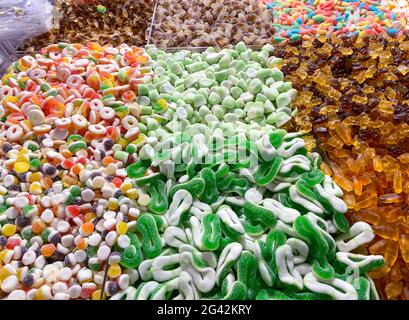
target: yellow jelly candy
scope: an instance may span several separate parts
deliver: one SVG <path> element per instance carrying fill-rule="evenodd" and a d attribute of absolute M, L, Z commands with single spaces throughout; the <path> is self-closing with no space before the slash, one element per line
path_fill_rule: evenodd
<path fill-rule="evenodd" d="M 134 199 L 138 198 L 138 190 L 134 188 L 128 190 L 127 189 L 126 194 L 129 198 Z"/>
<path fill-rule="evenodd" d="M 0 281 L 4 280 L 5 279 L 9 276 L 11 275 L 15 275 L 16 273 L 13 267 L 9 264 L 8 264 L 4 266 L 0 269 Z"/>
<path fill-rule="evenodd" d="M 0 252 L 0 260 L 4 263 L 8 263 L 12 258 L 14 254 L 14 251 L 12 250 L 5 249 Z"/>
<path fill-rule="evenodd" d="M 128 145 L 128 141 L 125 139 L 121 137 L 120 137 L 117 142 L 119 144 L 123 147 L 126 147 Z"/>
<path fill-rule="evenodd" d="M 126 234 L 127 230 L 128 232 L 128 227 L 127 223 L 123 222 L 119 222 L 116 227 L 116 229 L 118 233 L 118 234 L 122 235 Z"/>
<path fill-rule="evenodd" d="M 125 193 L 127 191 L 132 188 L 132 184 L 129 182 L 125 182 L 121 184 L 120 189 L 121 191 Z"/>
<path fill-rule="evenodd" d="M 42 176 L 43 175 L 39 172 L 34 172 L 36 173 L 32 173 L 29 178 L 29 181 L 32 182 L 36 182 L 41 180 Z"/>
<path fill-rule="evenodd" d="M 97 290 L 93 292 L 91 296 L 91 299 L 94 300 L 100 300 L 101 294 L 101 290 Z"/>
<path fill-rule="evenodd" d="M 5 224 L 2 228 L 2 234 L 7 237 L 9 237 L 15 234 L 16 230 L 16 225 L 12 224 Z"/>
<path fill-rule="evenodd" d="M 25 162 L 17 162 L 15 163 L 14 164 L 14 170 L 18 173 L 23 173 L 28 171 L 29 169 L 29 164 Z"/>
<path fill-rule="evenodd" d="M 117 210 L 119 206 L 118 200 L 114 198 L 110 198 L 112 199 L 109 199 L 108 204 L 108 209 L 111 210 Z"/>
<path fill-rule="evenodd" d="M 29 188 L 29 192 L 32 193 L 37 194 L 41 194 L 43 192 L 42 187 L 40 182 L 35 182 L 31 184 Z"/>
<path fill-rule="evenodd" d="M 116 278 L 120 276 L 121 274 L 121 269 L 119 265 L 120 264 L 114 264 L 110 266 L 108 270 L 108 276 L 111 278 Z"/>

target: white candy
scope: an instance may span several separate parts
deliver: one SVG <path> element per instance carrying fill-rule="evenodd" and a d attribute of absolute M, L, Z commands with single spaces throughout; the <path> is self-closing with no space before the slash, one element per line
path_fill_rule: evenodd
<path fill-rule="evenodd" d="M 56 228 L 58 232 L 62 233 L 66 233 L 68 232 L 70 228 L 70 224 L 66 221 L 61 220 L 61 221 L 58 222 L 57 227 L 58 228 Z"/>
<path fill-rule="evenodd" d="M 22 208 L 28 205 L 29 203 L 29 201 L 27 197 L 17 197 L 14 202 L 14 206 L 16 206 L 18 208 Z"/>
<path fill-rule="evenodd" d="M 8 295 L 7 300 L 25 300 L 26 298 L 26 292 L 23 290 L 14 290 Z"/>
<path fill-rule="evenodd" d="M 60 292 L 56 294 L 55 293 L 54 300 L 70 300 L 71 295 L 67 293 Z"/>
<path fill-rule="evenodd" d="M 117 240 L 117 242 L 118 246 L 122 248 L 126 248 L 130 246 L 131 243 L 129 237 L 126 235 L 120 235 Z"/>
<path fill-rule="evenodd" d="M 33 250 L 29 250 L 23 255 L 22 259 L 22 263 L 25 265 L 30 265 L 35 262 L 36 258 L 37 258 L 36 254 Z"/>
<path fill-rule="evenodd" d="M 66 284 L 62 282 L 56 282 L 52 287 L 52 291 L 55 296 L 58 293 L 66 293 L 68 289 Z"/>
<path fill-rule="evenodd" d="M 99 247 L 97 251 L 97 255 L 98 259 L 103 261 L 107 260 L 110 254 L 111 250 L 108 246 L 104 245 L 100 247 Z"/>
<path fill-rule="evenodd" d="M 78 281 L 81 283 L 83 283 L 92 280 L 92 272 L 91 270 L 86 268 L 82 268 L 78 273 L 77 276 Z"/>
<path fill-rule="evenodd" d="M 129 287 L 130 278 L 128 274 L 122 274 L 118 279 L 118 286 L 123 290 L 124 290 Z"/>
<path fill-rule="evenodd" d="M 76 261 L 80 263 L 85 261 L 87 257 L 87 254 L 85 250 L 78 250 L 74 252 L 74 256 Z"/>
<path fill-rule="evenodd" d="M 0 287 L 4 292 L 9 293 L 18 288 L 18 282 L 19 284 L 17 277 L 13 275 L 11 275 L 3 280 L 1 283 Z"/>
<path fill-rule="evenodd" d="M 91 246 L 95 246 L 99 245 L 99 244 L 101 241 L 101 236 L 97 233 L 95 233 L 91 235 L 88 239 L 88 244 Z"/>
<path fill-rule="evenodd" d="M 111 231 L 106 235 L 105 240 L 107 244 L 107 245 L 112 246 L 115 244 L 117 237 L 117 233 L 115 231 Z"/>
<path fill-rule="evenodd" d="M 54 220 L 54 213 L 49 209 L 45 209 L 47 210 L 44 210 L 40 217 L 41 217 L 41 219 L 44 223 L 49 224 Z"/>
<path fill-rule="evenodd" d="M 81 286 L 76 284 L 76 285 L 71 286 L 68 290 L 69 297 L 72 299 L 75 299 L 80 297 L 81 293 Z"/>

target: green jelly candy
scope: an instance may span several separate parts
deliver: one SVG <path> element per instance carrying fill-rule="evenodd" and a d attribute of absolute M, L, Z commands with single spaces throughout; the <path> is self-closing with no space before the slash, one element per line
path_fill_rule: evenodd
<path fill-rule="evenodd" d="M 251 80 L 248 86 L 248 91 L 251 93 L 256 94 L 260 92 L 261 92 L 263 84 L 261 80 L 256 78 Z"/>
<path fill-rule="evenodd" d="M 277 220 L 276 216 L 274 215 L 272 211 L 269 210 L 264 207 L 248 201 L 246 201 L 244 205 L 244 209 L 243 211 L 245 216 L 250 220 L 255 222 L 259 222 L 263 225 L 268 227 L 272 227 L 276 224 Z"/>
<path fill-rule="evenodd" d="M 359 278 L 354 280 L 355 284 L 357 285 L 356 288 L 358 296 L 358 300 L 370 300 L 370 297 L 371 285 L 368 279 L 364 277 L 359 277 Z"/>
<path fill-rule="evenodd" d="M 179 190 L 185 190 L 189 192 L 193 197 L 198 197 L 203 193 L 205 186 L 205 181 L 201 178 L 193 178 L 193 179 L 185 183 L 181 183 L 176 185 L 171 188 L 169 195 L 170 198 L 173 198 L 173 195 Z"/>
<path fill-rule="evenodd" d="M 227 193 L 236 193 L 241 196 L 244 196 L 245 192 L 249 189 L 251 185 L 249 181 L 245 178 L 238 178 L 236 179 L 230 183 L 229 187 L 224 191 Z"/>
<path fill-rule="evenodd" d="M 276 229 L 269 232 L 266 239 L 265 250 L 265 252 L 263 249 L 263 256 L 266 261 L 270 261 L 275 258 L 275 252 L 277 248 L 285 244 L 287 239 L 287 238 L 284 232 L 280 230 Z"/>
<path fill-rule="evenodd" d="M 48 243 L 48 241 L 49 243 L 48 238 L 51 233 L 51 230 L 47 228 L 47 229 L 44 230 L 41 234 L 41 239 L 44 241 L 42 242 Z"/>
<path fill-rule="evenodd" d="M 139 186 L 142 186 L 147 185 L 152 183 L 158 179 L 161 179 L 163 176 L 160 172 L 156 173 L 138 178 L 135 178 L 134 182 Z"/>
<path fill-rule="evenodd" d="M 76 141 L 69 144 L 68 149 L 71 153 L 75 154 L 78 151 L 83 149 L 87 149 L 87 143 L 84 141 Z"/>
<path fill-rule="evenodd" d="M 84 140 L 83 136 L 77 134 L 73 134 L 73 135 L 68 136 L 67 141 L 69 143 L 80 141 L 84 141 Z"/>
<path fill-rule="evenodd" d="M 162 241 L 159 234 L 158 229 L 156 222 L 154 218 L 151 214 L 147 213 L 140 216 L 137 221 L 136 227 L 142 236 L 142 250 L 145 256 L 149 258 L 153 258 L 157 256 L 161 253 L 162 249 Z"/>
<path fill-rule="evenodd" d="M 294 298 L 293 298 L 278 290 L 272 289 L 268 288 L 270 289 L 263 289 L 259 291 L 256 297 L 256 300 L 298 300 Z"/>
<path fill-rule="evenodd" d="M 149 204 L 149 209 L 152 213 L 159 214 L 163 214 L 168 208 L 168 201 L 166 193 L 166 189 L 165 182 L 163 182 L 163 181 L 159 179 L 153 182 L 152 182 L 150 186 L 150 190 L 151 200 Z"/>
<path fill-rule="evenodd" d="M 205 251 L 213 251 L 218 250 L 221 236 L 221 226 L 219 217 L 216 215 L 211 213 L 206 215 L 202 218 L 203 235 L 202 238 L 202 246 Z"/>
<path fill-rule="evenodd" d="M 30 240 L 34 235 L 33 230 L 32 232 L 32 227 L 30 226 L 26 226 L 28 227 L 24 227 L 21 231 L 21 236 L 23 239 Z"/>
<path fill-rule="evenodd" d="M 40 167 L 42 163 L 41 162 L 39 159 L 35 158 L 31 160 L 30 163 L 30 167 L 35 168 L 36 168 Z"/>
<path fill-rule="evenodd" d="M 329 249 L 328 244 L 324 237 L 313 225 L 307 217 L 303 216 L 298 216 L 295 220 L 293 224 L 294 229 L 307 243 L 309 247 L 311 257 L 321 259 L 323 259 L 327 253 Z"/>
<path fill-rule="evenodd" d="M 237 275 L 238 281 L 242 282 L 247 288 L 247 293 L 246 298 L 251 300 L 255 298 L 258 292 L 260 285 L 257 280 L 257 260 L 253 254 L 248 251 L 243 251 L 243 252 L 237 263 Z"/>
<path fill-rule="evenodd" d="M 331 279 L 334 277 L 335 273 L 334 269 L 325 257 L 313 260 L 311 264 L 312 270 L 316 276 L 322 279 Z"/>
<path fill-rule="evenodd" d="M 236 178 L 236 176 L 234 173 L 230 172 L 229 171 L 228 175 L 222 178 L 218 179 L 216 183 L 217 187 L 218 190 L 222 191 L 227 189 L 233 182 Z"/>
<path fill-rule="evenodd" d="M 70 193 L 75 197 L 76 197 L 80 196 L 82 191 L 80 187 L 78 186 L 71 186 L 70 189 Z"/>
<path fill-rule="evenodd" d="M 128 269 L 134 269 L 138 267 L 141 263 L 143 260 L 142 251 L 139 243 L 138 242 L 138 246 L 132 245 L 124 249 L 125 250 L 121 253 L 121 257 L 120 264 L 124 267 Z"/>
<path fill-rule="evenodd" d="M 224 98 L 222 102 L 222 106 L 227 109 L 232 109 L 236 108 L 236 102 L 234 98 L 230 96 L 228 96 Z"/>
<path fill-rule="evenodd" d="M 333 217 L 333 222 L 339 231 L 343 232 L 347 232 L 348 231 L 350 226 L 348 221 L 344 215 L 344 214 L 338 212 L 334 212 Z"/>
<path fill-rule="evenodd" d="M 276 157 L 273 161 L 260 164 L 255 174 L 255 178 L 256 184 L 260 186 L 264 186 L 270 183 L 274 180 L 278 173 L 282 165 L 283 161 L 284 160 L 280 157 Z"/>
<path fill-rule="evenodd" d="M 88 263 L 89 268 L 93 271 L 99 271 L 101 267 L 101 264 L 97 262 L 91 262 L 91 260 L 89 260 Z"/>
<path fill-rule="evenodd" d="M 228 282 L 226 278 L 224 282 L 223 280 L 222 288 L 221 293 L 222 291 L 222 297 L 220 297 L 220 299 L 225 300 L 245 300 L 247 295 L 247 288 L 245 284 L 240 281 L 235 281 L 230 285 L 228 285 Z"/>
<path fill-rule="evenodd" d="M 301 175 L 300 178 L 301 179 L 309 186 L 312 187 L 316 185 L 321 183 L 324 179 L 325 175 L 324 174 L 321 170 L 317 169 L 313 169 L 309 172 L 307 172 Z"/>
<path fill-rule="evenodd" d="M 203 168 L 201 172 L 200 171 L 200 176 L 204 182 L 204 188 L 205 192 L 202 193 L 199 197 L 200 200 L 205 203 L 210 204 L 215 203 L 219 195 L 217 188 L 216 181 L 216 176 L 214 172 L 211 168 Z"/>
<path fill-rule="evenodd" d="M 379 255 L 373 255 L 369 256 L 358 254 L 347 252 L 338 252 L 336 255 L 336 260 L 334 263 L 334 267 L 339 265 L 343 267 L 338 269 L 344 270 L 348 267 L 352 269 L 358 269 L 361 274 L 365 274 L 373 270 L 381 267 L 384 265 L 385 261 L 383 257 Z"/>
<path fill-rule="evenodd" d="M 139 178 L 144 176 L 147 171 L 147 170 L 150 165 L 150 160 L 142 160 L 129 165 L 126 169 L 129 178 Z"/>
<path fill-rule="evenodd" d="M 88 246 L 86 252 L 87 250 L 87 256 L 89 257 L 93 257 L 97 256 L 98 246 Z"/>
<path fill-rule="evenodd" d="M 300 179 L 300 180 L 297 181 L 295 185 L 298 193 L 304 197 L 312 202 L 317 202 L 318 200 L 318 199 L 316 195 L 309 187 L 305 181 Z"/>
<path fill-rule="evenodd" d="M 283 139 L 282 136 L 277 133 L 271 133 L 269 136 L 269 140 L 272 146 L 275 146 L 273 147 L 277 148 L 283 143 Z"/>

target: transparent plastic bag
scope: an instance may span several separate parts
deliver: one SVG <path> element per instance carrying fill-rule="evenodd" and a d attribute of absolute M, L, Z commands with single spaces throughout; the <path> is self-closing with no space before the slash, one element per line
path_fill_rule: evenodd
<path fill-rule="evenodd" d="M 52 26 L 53 16 L 53 9 L 52 0 L 0 0 L 0 74 L 2 73 L 10 62 L 10 57 L 17 48 L 28 39 L 49 30 Z"/>

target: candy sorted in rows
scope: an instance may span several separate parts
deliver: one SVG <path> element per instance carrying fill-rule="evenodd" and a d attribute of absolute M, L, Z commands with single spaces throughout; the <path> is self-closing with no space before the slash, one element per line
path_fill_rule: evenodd
<path fill-rule="evenodd" d="M 400 36 L 408 26 L 409 13 L 407 9 L 396 10 L 396 6 L 391 4 L 393 1 L 382 1 L 390 3 L 388 4 L 370 0 L 351 0 L 347 1 L 337 0 L 260 0 L 270 10 L 273 17 L 273 25 L 276 30 L 275 40 L 280 42 L 286 39 L 294 40 L 303 39 L 305 40 L 317 37 L 327 37 L 331 35 L 366 36 L 380 34 L 385 34 L 393 36 Z"/>
<path fill-rule="evenodd" d="M 139 86 L 139 102 L 164 111 L 158 130 L 148 132 L 149 137 L 138 153 L 140 160 L 127 167 L 129 180 L 150 195 L 150 202 L 137 219 L 137 234 L 126 254 L 127 262 L 137 269 L 140 277 L 134 286 L 121 291 L 117 279 L 121 274 L 120 266 L 114 265 L 109 268 L 106 290 L 111 299 L 317 299 L 377 299 L 377 294 L 372 282 L 366 277 L 366 273 L 383 265 L 383 259 L 380 255 L 366 256 L 353 252 L 361 245 L 372 240 L 375 235 L 367 223 L 359 222 L 350 227 L 343 214 L 348 210 L 341 198 L 342 190 L 319 170 L 320 157 L 315 153 L 308 153 L 300 133 L 276 129 L 285 123 L 267 120 L 272 116 L 292 107 L 293 94 L 288 94 L 286 99 L 279 98 L 281 94 L 291 91 L 289 83 L 285 89 L 280 70 L 267 68 L 280 61 L 271 56 L 272 47 L 268 44 L 260 52 L 249 50 L 240 42 L 234 50 L 226 49 L 218 52 L 210 48 L 201 53 L 193 53 L 187 50 L 169 53 L 148 46 L 147 52 L 154 61 L 152 83 Z M 347 281 L 350 272 L 354 273 L 359 290 Z M 158 99 L 157 94 L 166 89 L 165 101 Z M 152 166 L 156 168 L 155 173 L 146 174 Z"/>
<path fill-rule="evenodd" d="M 135 149 L 126 145 L 132 140 L 137 145 L 139 136 L 138 121 L 139 109 L 135 102 L 137 85 L 151 80 L 150 59 L 141 48 L 126 46 L 114 47 L 110 45 L 102 46 L 92 42 L 86 45 L 61 43 L 44 48 L 41 55 L 26 56 L 15 62 L 1 80 L 0 89 L 1 118 L 0 149 L 0 223 L 1 227 L 0 246 L 0 289 L 2 297 L 9 299 L 100 299 L 111 247 L 126 247 L 131 239 L 127 235 L 135 226 L 136 208 L 139 194 L 124 181 L 126 174 L 125 166 L 136 159 L 126 151 Z M 122 282 L 131 283 L 135 280 L 135 274 L 132 270 L 122 276 Z"/>
<path fill-rule="evenodd" d="M 151 43 L 163 48 L 176 47 L 205 47 L 212 46 L 224 48 L 243 41 L 248 45 L 262 45 L 272 42 L 272 38 L 273 32 L 271 15 L 267 12 L 257 0 L 243 0 L 239 1 L 227 0 L 159 0 L 155 17 L 155 21 L 152 32 Z"/>
<path fill-rule="evenodd" d="M 148 32 L 147 30 L 151 23 L 154 9 L 154 0 L 110 0 L 88 1 L 74 1 L 56 0 L 55 5 L 58 11 L 58 20 L 55 25 L 49 32 L 37 36 L 25 43 L 23 48 L 27 52 L 37 51 L 51 43 L 65 42 L 76 43 L 86 43 L 90 41 L 96 42 L 102 45 L 107 44 L 111 44 L 115 46 L 125 43 L 136 45 L 143 45 L 147 43 Z"/>
<path fill-rule="evenodd" d="M 384 269 L 370 275 L 379 283 L 381 294 L 390 299 L 409 299 L 408 242 L 409 226 L 405 218 L 409 202 L 409 178 L 408 174 L 409 152 L 409 131 L 407 113 L 409 109 L 409 71 L 407 63 L 409 56 L 409 42 L 406 37 L 376 37 L 363 39 L 349 38 L 340 39 L 334 36 L 326 41 L 301 42 L 276 49 L 275 54 L 283 60 L 282 71 L 300 92 L 294 103 L 299 112 L 295 119 L 298 128 L 305 132 L 310 132 L 319 142 L 320 149 L 325 151 L 328 157 L 327 165 L 322 166 L 324 172 L 332 176 L 334 180 L 345 192 L 344 198 L 350 210 L 349 215 L 353 221 L 361 220 L 372 224 L 376 235 L 375 241 L 368 247 L 370 253 L 383 254 L 386 261 Z M 310 149 L 316 147 L 314 139 L 308 138 Z"/>

